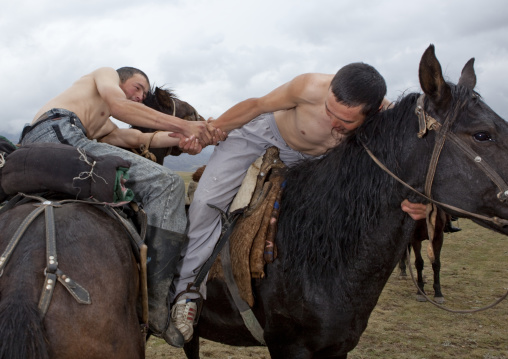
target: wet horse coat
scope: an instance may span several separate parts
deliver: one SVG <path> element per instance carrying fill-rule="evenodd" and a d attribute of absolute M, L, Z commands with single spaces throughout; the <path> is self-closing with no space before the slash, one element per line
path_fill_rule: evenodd
<path fill-rule="evenodd" d="M 365 151 L 364 144 L 393 172 L 414 188 L 423 192 L 425 176 L 437 133 L 431 131 L 422 139 L 417 138 L 418 122 L 415 111 L 420 94 L 410 94 L 399 100 L 395 107 L 370 119 L 342 144 L 332 150 L 324 158 L 305 162 L 292 168 L 288 175 L 283 197 L 276 242 L 278 258 L 266 267 L 266 278 L 252 281 L 255 301 L 253 310 L 264 330 L 264 338 L 272 358 L 304 359 L 317 358 L 344 358 L 357 344 L 385 284 L 407 246 L 407 240 L 413 232 L 416 223 L 400 210 L 401 200 L 422 201 L 420 197 L 398 183 L 374 163 Z M 454 119 L 450 130 L 495 169 L 503 179 L 508 179 L 508 124 L 490 109 L 473 90 L 476 80 L 471 60 L 466 66 L 458 85 L 445 83 L 433 46 L 429 46 L 420 63 L 420 83 L 425 94 L 424 110 L 428 114 L 442 123 L 446 117 Z M 473 213 L 508 219 L 508 206 L 497 198 L 499 189 L 489 180 L 481 168 L 452 143 L 446 141 L 438 161 L 431 194 L 435 200 L 450 204 Z M 185 346 L 187 357 L 194 359 L 199 357 L 199 336 L 230 345 L 259 345 L 245 326 L 222 280 L 208 281 L 208 293 L 193 341 Z M 481 225 L 508 234 L 508 229 L 473 217 Z M 470 214 L 447 210 L 452 215 L 472 218 Z"/>

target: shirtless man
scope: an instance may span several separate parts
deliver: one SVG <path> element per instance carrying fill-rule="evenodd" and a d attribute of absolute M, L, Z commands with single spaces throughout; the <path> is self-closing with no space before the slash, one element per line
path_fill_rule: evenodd
<path fill-rule="evenodd" d="M 84 150 L 88 154 L 96 156 L 113 155 L 128 160 L 131 164 L 129 171 L 129 179 L 125 185 L 135 193 L 135 200 L 141 203 L 147 215 L 148 224 L 146 242 L 149 248 L 148 254 L 151 259 L 148 266 L 149 306 L 149 317 L 150 328 L 155 335 L 163 337 L 168 343 L 179 347 L 183 346 L 183 336 L 168 323 L 169 313 L 167 298 L 181 248 L 185 241 L 186 218 L 184 206 L 185 190 L 183 180 L 171 170 L 116 146 L 130 148 L 139 147 L 152 134 L 143 134 L 138 130 L 118 128 L 111 120 L 110 116 L 128 124 L 168 131 L 156 134 L 152 145 L 163 147 L 179 145 L 183 150 L 194 154 L 200 152 L 202 147 L 224 139 L 225 135 L 209 123 L 201 122 L 189 122 L 154 110 L 141 104 L 150 88 L 148 77 L 140 70 L 128 67 L 119 69 L 101 68 L 80 78 L 68 89 L 51 100 L 38 111 L 31 125 L 24 128 L 20 141 L 22 145 L 38 142 L 64 143 Z"/>
<path fill-rule="evenodd" d="M 216 147 L 201 178 L 189 211 L 189 242 L 171 291 L 170 300 L 178 299 L 172 310 L 171 319 L 187 341 L 192 338 L 194 316 L 196 312 L 196 293 L 187 292 L 187 286 L 192 283 L 198 271 L 212 252 L 221 232 L 220 214 L 206 204 L 212 204 L 225 211 L 229 206 L 241 183 L 249 166 L 270 146 L 277 146 L 280 151 L 280 159 L 289 166 L 303 159 L 323 155 L 364 122 L 367 118 L 390 104 L 385 98 L 386 86 L 384 79 L 373 67 L 362 63 L 354 63 L 341 68 L 336 75 L 320 74 L 303 74 L 262 97 L 248 99 L 232 107 L 215 121 L 214 126 L 230 133 L 227 139 Z M 420 218 L 426 207 L 404 201 L 404 211 L 416 213 Z M 204 298 L 206 289 L 203 284 L 199 289 Z"/>

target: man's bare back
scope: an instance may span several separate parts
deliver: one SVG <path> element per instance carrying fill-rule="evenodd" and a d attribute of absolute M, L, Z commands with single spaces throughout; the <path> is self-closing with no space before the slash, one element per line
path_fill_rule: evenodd
<path fill-rule="evenodd" d="M 203 145 L 216 144 L 218 140 L 224 139 L 225 135 L 215 129 L 212 124 L 199 121 L 186 121 L 173 116 L 164 114 L 145 106 L 141 103 L 149 90 L 149 83 L 147 77 L 137 73 L 121 82 L 116 70 L 106 67 L 95 70 L 91 73 L 80 78 L 69 88 L 51 100 L 40 109 L 34 118 L 34 122 L 44 113 L 54 108 L 61 108 L 75 113 L 87 131 L 87 136 L 92 139 L 98 139 L 107 136 L 113 137 L 119 128 L 109 119 L 111 116 L 130 125 L 144 127 L 173 132 L 182 136 L 179 138 L 196 139 Z"/>
<path fill-rule="evenodd" d="M 76 114 L 87 131 L 87 136 L 91 139 L 96 139 L 106 135 L 100 131 L 109 120 L 110 114 L 111 116 L 109 107 L 105 101 L 100 95 L 97 89 L 94 78 L 91 74 L 83 76 L 79 79 L 69 88 L 51 100 L 42 107 L 34 117 L 33 123 L 44 113 L 54 108 L 60 108 L 68 110 Z"/>

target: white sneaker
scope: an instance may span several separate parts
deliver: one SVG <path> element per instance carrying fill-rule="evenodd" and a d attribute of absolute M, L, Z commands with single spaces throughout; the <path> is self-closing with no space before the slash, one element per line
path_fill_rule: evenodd
<path fill-rule="evenodd" d="M 197 306 L 195 302 L 190 301 L 186 302 L 184 301 L 180 301 L 175 304 L 171 310 L 171 319 L 176 327 L 182 334 L 185 340 L 185 342 L 189 342 L 192 338 L 193 334 L 193 326 L 195 317 L 197 313 Z"/>

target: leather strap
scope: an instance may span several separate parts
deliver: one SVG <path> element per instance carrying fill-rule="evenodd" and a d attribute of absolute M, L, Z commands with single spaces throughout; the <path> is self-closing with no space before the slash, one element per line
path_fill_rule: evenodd
<path fill-rule="evenodd" d="M 235 225 L 237 221 L 240 216 L 240 213 L 234 212 L 229 217 L 221 210 L 217 206 L 209 205 L 210 207 L 215 209 L 219 211 L 223 217 L 224 227 L 228 227 L 222 234 L 213 251 L 211 255 L 207 260 L 198 273 L 194 282 L 188 286 L 188 288 L 193 287 L 198 288 L 208 273 L 219 253 L 226 243 L 231 235 L 234 229 Z"/>
<path fill-rule="evenodd" d="M 231 262 L 229 242 L 228 237 L 221 251 L 221 260 L 226 284 L 235 304 L 238 309 L 247 328 L 255 339 L 262 345 L 266 345 L 264 338 L 264 331 L 251 309 L 250 307 L 241 297 L 233 274 Z"/>

